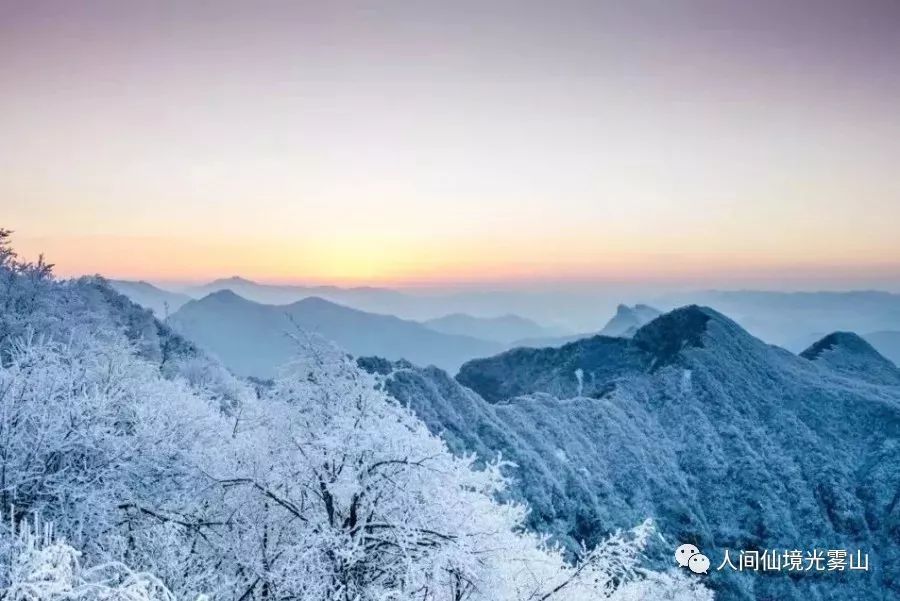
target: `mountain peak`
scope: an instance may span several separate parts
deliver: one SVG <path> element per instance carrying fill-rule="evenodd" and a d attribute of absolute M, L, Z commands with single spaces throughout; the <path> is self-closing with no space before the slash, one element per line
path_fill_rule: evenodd
<path fill-rule="evenodd" d="M 872 382 L 893 384 L 900 383 L 900 370 L 889 360 L 883 356 L 865 340 L 855 333 L 838 331 L 830 334 L 821 339 L 802 352 L 800 356 L 811 361 L 827 366 L 833 370 L 847 374 L 852 374 Z"/>
<path fill-rule="evenodd" d="M 653 357 L 653 367 L 659 367 L 673 362 L 676 356 L 685 349 L 696 348 L 705 348 L 712 349 L 718 354 L 740 355 L 753 349 L 762 350 L 767 346 L 729 318 L 711 308 L 697 305 L 689 305 L 674 310 L 658 317 L 639 329 L 634 335 L 633 340 L 636 346 Z"/>
<path fill-rule="evenodd" d="M 837 331 L 827 335 L 802 352 L 800 356 L 810 360 L 815 360 L 821 357 L 824 352 L 831 350 L 839 350 L 855 354 L 868 355 L 881 357 L 873 347 L 860 336 L 852 332 Z"/>
<path fill-rule="evenodd" d="M 230 289 L 225 288 L 210 293 L 198 300 L 201 302 L 218 302 L 222 303 L 235 302 L 249 302 L 245 299 Z"/>
<path fill-rule="evenodd" d="M 352 312 L 359 312 L 359 310 L 344 306 L 321 297 L 322 296 L 307 296 L 296 301 L 287 306 L 298 308 L 317 309 L 326 309 L 335 308 L 339 310 L 344 310 Z"/>
<path fill-rule="evenodd" d="M 640 304 L 630 307 L 624 304 L 619 304 L 615 314 L 599 333 L 603 335 L 617 337 L 631 337 L 641 327 L 661 314 L 661 312 L 647 305 Z"/>
<path fill-rule="evenodd" d="M 717 314 L 712 310 L 693 305 L 677 309 L 658 317 L 636 331 L 633 340 L 640 349 L 655 355 L 658 364 L 668 362 L 682 349 L 692 347 L 703 347 L 703 336 L 707 330 L 707 323 Z"/>
<path fill-rule="evenodd" d="M 217 279 L 209 283 L 208 286 L 247 285 L 256 285 L 256 282 L 242 277 L 240 276 L 234 275 L 227 278 L 223 278 Z"/>

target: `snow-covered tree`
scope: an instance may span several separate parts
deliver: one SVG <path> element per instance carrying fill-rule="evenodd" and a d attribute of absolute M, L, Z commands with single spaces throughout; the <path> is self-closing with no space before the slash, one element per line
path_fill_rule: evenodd
<path fill-rule="evenodd" d="M 51 523 L 41 523 L 35 518 L 34 522 L 11 523 L 11 531 L 4 542 L 9 560 L 2 567 L 0 574 L 0 598 L 12 601 L 174 601 L 174 597 L 157 577 L 144 572 L 137 572 L 117 561 L 86 568 L 80 563 L 81 553 L 55 535 Z"/>
<path fill-rule="evenodd" d="M 41 255 L 36 262 L 21 260 L 11 245 L 11 231 L 0 227 L 0 351 L 5 343 L 17 336 L 24 334 L 28 326 L 37 323 L 44 328 L 50 325 L 38 318 L 41 314 L 40 310 L 50 299 L 49 289 L 52 285 L 52 265 L 46 263 Z M 0 352 L 0 361 L 4 358 Z"/>
<path fill-rule="evenodd" d="M 247 524 L 240 538 L 257 551 L 248 553 L 245 570 L 256 575 L 248 585 L 247 595 L 316 599 L 533 600 L 626 598 L 627 585 L 647 578 L 638 571 L 641 550 L 652 526 L 645 524 L 632 533 L 617 535 L 569 564 L 561 550 L 522 528 L 527 509 L 520 505 L 496 502 L 496 495 L 507 485 L 498 459 L 480 470 L 474 468 L 475 457 L 457 457 L 410 412 L 377 388 L 375 379 L 358 369 L 349 356 L 326 342 L 307 337 L 298 360 L 288 365 L 258 409 L 235 421 L 236 438 L 246 440 L 235 447 L 245 460 L 224 463 L 230 467 L 240 465 L 239 473 L 213 472 L 218 484 L 243 492 L 239 502 L 246 507 L 246 491 L 255 493 L 260 520 Z M 687 591 L 685 598 L 702 598 L 703 594 L 687 581 L 656 573 L 656 587 Z"/>

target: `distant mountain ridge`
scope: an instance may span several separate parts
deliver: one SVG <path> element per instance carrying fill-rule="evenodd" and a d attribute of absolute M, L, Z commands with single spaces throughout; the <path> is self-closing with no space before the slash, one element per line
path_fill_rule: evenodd
<path fill-rule="evenodd" d="M 717 565 L 725 550 L 819 548 L 865 549 L 876 567 L 871 573 L 797 577 L 717 572 L 709 577 L 721 600 L 777 599 L 781 601 L 889 599 L 900 595 L 900 501 L 900 379 L 900 372 L 857 336 L 837 333 L 800 356 L 762 342 L 716 311 L 692 305 L 666 314 L 639 329 L 633 340 L 595 336 L 554 349 L 519 349 L 465 364 L 456 381 L 438 370 L 399 365 L 384 369 L 386 388 L 449 441 L 454 450 L 492 458 L 498 452 L 517 465 L 512 495 L 526 499 L 532 508 L 532 526 L 570 540 L 593 539 L 642 515 L 654 516 L 667 543 L 650 553 L 666 566 L 676 541 L 697 543 Z"/>
<path fill-rule="evenodd" d="M 109 285 L 119 293 L 125 295 L 133 302 L 152 311 L 157 318 L 163 319 L 191 300 L 191 296 L 162 289 L 144 281 L 108 280 Z"/>
<path fill-rule="evenodd" d="M 328 285 L 311 286 L 288 284 L 266 284 L 257 282 L 238 276 L 218 279 L 205 284 L 188 288 L 185 292 L 195 298 L 202 298 L 212 293 L 223 291 L 231 291 L 246 299 L 263 304 L 278 305 L 286 305 L 311 297 L 317 297 L 340 304 L 351 304 L 364 305 L 375 302 L 400 302 L 405 295 L 391 289 L 365 286 L 359 287 L 343 287 Z"/>
<path fill-rule="evenodd" d="M 626 298 L 666 310 L 690 304 L 710 306 L 732 318 L 757 337 L 798 353 L 824 334 L 836 330 L 854 331 L 861 334 L 885 331 L 900 331 L 900 294 L 878 291 L 812 292 L 788 292 L 757 290 L 702 290 L 666 293 L 603 288 L 570 290 L 427 288 L 347 287 L 258 283 L 238 275 L 178 291 L 196 299 L 221 289 L 231 289 L 245 298 L 266 304 L 288 304 L 310 296 L 315 296 L 364 311 L 395 315 L 404 319 L 425 321 L 460 312 L 476 318 L 488 318 L 505 314 L 514 314 L 548 327 L 589 335 L 599 333 L 622 335 L 617 332 L 602 332 L 597 317 L 616 310 L 616 305 Z M 559 345 L 578 337 L 553 335 L 524 336 L 517 341 L 524 346 Z"/>
<path fill-rule="evenodd" d="M 297 345 L 292 336 L 303 336 L 305 332 L 320 334 L 355 355 L 376 355 L 392 359 L 407 359 L 418 364 L 433 364 L 454 372 L 468 357 L 494 354 L 502 349 L 502 345 L 468 337 L 444 334 L 431 330 L 419 323 L 353 309 L 316 297 L 311 297 L 286 305 L 267 305 L 248 300 L 229 290 L 222 290 L 195 301 L 191 301 L 170 317 L 171 326 L 216 356 L 227 366 L 239 375 L 269 378 L 296 352 Z"/>
<path fill-rule="evenodd" d="M 632 307 L 622 304 L 617 307 L 617 312 L 599 333 L 606 336 L 625 337 L 633 337 L 639 328 L 648 323 L 662 314 L 659 310 L 644 304 L 637 304 Z"/>
<path fill-rule="evenodd" d="M 510 348 L 518 346 L 534 347 L 557 346 L 598 334 L 628 336 L 649 319 L 639 309 L 648 305 L 619 306 L 613 319 L 601 330 L 570 335 L 546 334 L 521 336 L 511 341 L 501 340 L 506 334 L 491 333 L 492 318 L 484 316 L 510 312 L 516 306 L 525 310 L 523 319 L 533 322 L 532 315 L 546 315 L 541 325 L 554 322 L 555 316 L 571 313 L 571 301 L 560 296 L 555 314 L 516 301 L 517 294 L 512 292 L 497 293 L 415 294 L 386 288 L 368 287 L 344 288 L 332 286 L 269 285 L 234 276 L 187 289 L 183 293 L 170 291 L 145 282 L 115 280 L 110 282 L 116 290 L 160 317 L 173 313 L 193 296 L 199 298 L 213 291 L 232 290 L 246 298 L 267 304 L 288 304 L 310 296 L 316 296 L 360 310 L 422 321 L 441 320 L 437 315 L 460 313 L 471 317 L 466 327 L 470 336 L 504 342 Z M 843 330 L 859 332 L 883 354 L 897 365 L 900 360 L 900 295 L 875 291 L 825 292 L 720 291 L 711 290 L 677 294 L 655 299 L 663 307 L 697 303 L 708 305 L 729 316 L 759 338 L 798 353 L 830 331 Z M 632 323 L 622 329 L 617 322 Z M 454 332 L 465 334 L 465 329 Z"/>
<path fill-rule="evenodd" d="M 606 289 L 597 291 L 579 287 L 569 290 L 542 287 L 510 288 L 499 285 L 495 288 L 456 286 L 421 287 L 417 286 L 400 287 L 275 284 L 259 282 L 237 275 L 190 286 L 158 286 L 198 299 L 220 290 L 231 290 L 248 299 L 265 304 L 289 304 L 310 296 L 315 296 L 364 311 L 395 315 L 404 319 L 425 321 L 456 313 L 466 314 L 476 318 L 490 319 L 498 315 L 513 314 L 535 322 L 546 328 L 563 332 L 592 331 L 596 323 L 597 316 L 612 312 L 623 295 L 634 298 L 632 293 Z"/>
<path fill-rule="evenodd" d="M 795 352 L 800 352 L 822 335 L 837 330 L 865 333 L 889 330 L 900 331 L 900 294 L 878 291 L 811 292 L 787 292 L 746 290 L 730 291 L 693 291 L 659 299 L 661 306 L 672 307 L 695 303 L 711 306 L 732 318 L 757 337 Z"/>
<path fill-rule="evenodd" d="M 542 326 L 531 320 L 512 314 L 508 314 L 496 317 L 476 317 L 462 313 L 455 313 L 421 322 L 431 329 L 446 334 L 463 335 L 508 344 L 520 339 L 529 338 L 547 337 L 559 334 L 559 332 Z"/>
<path fill-rule="evenodd" d="M 598 333 L 586 333 L 564 336 L 520 339 L 509 345 L 514 348 L 519 347 L 539 348 L 548 347 L 559 347 L 572 342 L 596 336 L 619 337 L 631 338 L 639 328 L 662 314 L 659 310 L 647 305 L 639 304 L 630 307 L 620 303 L 614 315 Z"/>

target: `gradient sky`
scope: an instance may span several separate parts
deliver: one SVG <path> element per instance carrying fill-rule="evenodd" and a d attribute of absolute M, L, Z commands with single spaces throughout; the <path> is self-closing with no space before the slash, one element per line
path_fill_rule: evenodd
<path fill-rule="evenodd" d="M 900 281 L 900 7 L 897 1 L 429 2 L 57 2 L 0 0 L 0 225 L 16 230 L 17 247 L 25 255 L 45 251 L 63 275 L 98 272 L 117 277 L 189 281 L 235 274 L 266 281 L 376 283 L 578 280 L 681 281 L 742 285 L 775 281 L 787 287 L 894 285 Z"/>

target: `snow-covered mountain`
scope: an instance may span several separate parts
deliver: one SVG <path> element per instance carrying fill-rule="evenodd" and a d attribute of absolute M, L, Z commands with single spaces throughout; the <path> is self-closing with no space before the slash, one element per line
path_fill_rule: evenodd
<path fill-rule="evenodd" d="M 838 372 L 878 384 L 891 384 L 900 386 L 900 370 L 893 363 L 878 352 L 871 344 L 855 333 L 847 332 L 834 332 L 821 339 L 800 354 L 801 357 L 823 364 Z"/>
<path fill-rule="evenodd" d="M 466 336 L 494 341 L 499 343 L 508 344 L 518 340 L 529 338 L 543 338 L 558 335 L 559 331 L 546 328 L 529 319 L 516 315 L 510 314 L 494 317 L 476 317 L 462 313 L 452 313 L 445 316 L 424 321 L 423 324 L 433 330 L 446 334 Z"/>
<path fill-rule="evenodd" d="M 900 501 L 900 372 L 857 336 L 835 333 L 799 356 L 756 339 L 732 321 L 711 309 L 691 306 L 668 313 L 639 329 L 632 340 L 597 336 L 550 349 L 518 349 L 463 365 L 457 381 L 436 369 L 362 361 L 365 366 L 384 374 L 386 388 L 449 441 L 456 452 L 475 452 L 484 458 L 499 453 L 517 465 L 515 494 L 532 506 L 530 525 L 568 540 L 593 539 L 646 514 L 655 517 L 665 540 L 655 552 L 661 564 L 671 560 L 671 550 L 680 542 L 696 543 L 718 566 L 725 550 L 859 549 L 870 554 L 870 572 L 776 575 L 715 571 L 710 578 L 722 599 L 825 600 L 897 598 L 900 593 Z"/>
<path fill-rule="evenodd" d="M 864 333 L 887 330 L 900 330 L 900 295 L 881 291 L 803 292 L 759 291 L 751 290 L 687 292 L 654 300 L 658 306 L 673 308 L 693 303 L 710 306 L 729 316 L 754 335 L 772 344 L 776 344 L 798 353 L 823 335 L 836 330 Z"/>
<path fill-rule="evenodd" d="M 223 290 L 186 304 L 169 319 L 172 327 L 216 356 L 238 375 L 269 378 L 298 351 L 297 337 L 302 338 L 308 333 L 318 334 L 334 342 L 355 355 L 376 355 L 392 359 L 406 359 L 420 365 L 433 364 L 454 372 L 464 362 L 472 357 L 492 355 L 503 348 L 499 344 L 469 337 L 444 334 L 432 330 L 419 323 L 353 309 L 313 296 L 287 305 L 265 305 L 248 300 L 228 290 Z"/>

